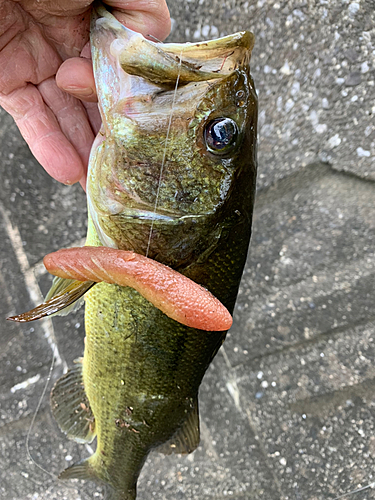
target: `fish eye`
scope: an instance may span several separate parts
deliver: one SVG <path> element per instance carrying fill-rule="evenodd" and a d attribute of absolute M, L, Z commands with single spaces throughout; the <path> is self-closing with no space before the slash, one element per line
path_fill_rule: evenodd
<path fill-rule="evenodd" d="M 227 153 L 229 151 L 236 145 L 239 132 L 238 127 L 235 121 L 229 118 L 218 118 L 209 122 L 206 126 L 204 132 L 204 137 L 207 149 L 212 153 L 221 154 Z"/>

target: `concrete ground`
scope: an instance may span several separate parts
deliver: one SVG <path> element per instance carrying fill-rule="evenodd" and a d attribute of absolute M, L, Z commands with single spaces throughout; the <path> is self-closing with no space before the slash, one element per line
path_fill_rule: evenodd
<path fill-rule="evenodd" d="M 375 471 L 375 251 L 375 1 L 325 0 L 305 2 L 298 0 L 169 0 L 173 23 L 172 41 L 198 40 L 250 28 L 257 38 L 251 67 L 259 94 L 259 177 L 252 244 L 235 312 L 233 328 L 203 381 L 200 394 L 202 441 L 200 447 L 189 457 L 150 455 L 139 481 L 139 500 L 217 500 L 230 497 L 239 500 L 292 500 L 374 499 Z M 3 111 L 0 115 L 0 322 L 0 493 L 6 500 L 71 500 L 101 498 L 100 491 L 89 485 L 57 482 L 55 474 L 90 451 L 66 440 L 50 416 L 47 394 L 41 399 L 49 375 L 54 381 L 83 350 L 82 310 L 73 316 L 23 325 L 5 322 L 5 317 L 32 307 L 49 285 L 40 261 L 47 252 L 81 241 L 85 234 L 85 198 L 78 186 L 66 187 L 51 180 L 32 157 L 11 120 Z M 50 374 L 52 354 L 57 360 Z"/>

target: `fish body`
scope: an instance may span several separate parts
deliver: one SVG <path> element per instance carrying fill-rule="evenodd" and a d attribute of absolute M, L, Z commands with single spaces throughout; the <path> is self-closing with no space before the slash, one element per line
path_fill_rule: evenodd
<path fill-rule="evenodd" d="M 151 42 L 125 28 L 102 7 L 97 7 L 92 19 L 91 36 L 94 70 L 103 125 L 92 149 L 87 185 L 89 218 L 87 245 L 134 251 L 165 264 L 210 290 L 232 313 L 245 261 L 250 237 L 256 173 L 256 138 L 257 100 L 249 68 L 252 34 L 244 32 L 213 41 L 194 44 L 164 44 Z M 86 335 L 84 356 L 57 383 L 52 393 L 52 409 L 56 420 L 69 437 L 83 443 L 97 438 L 96 451 L 91 457 L 63 471 L 60 478 L 91 479 L 107 486 L 107 498 L 114 500 L 135 500 L 137 479 L 150 450 L 156 448 L 165 453 L 190 453 L 199 444 L 198 388 L 205 372 L 224 340 L 226 332 L 200 330 L 180 324 L 167 316 L 132 288 L 100 282 L 86 293 L 85 329 Z"/>

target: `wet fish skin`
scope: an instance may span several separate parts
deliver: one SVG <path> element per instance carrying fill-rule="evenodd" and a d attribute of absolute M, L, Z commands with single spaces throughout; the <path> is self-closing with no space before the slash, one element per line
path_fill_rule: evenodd
<path fill-rule="evenodd" d="M 160 63 L 147 82 L 131 62 L 126 66 L 128 77 L 120 68 L 118 55 L 130 39 L 134 51 L 145 43 L 138 36 L 123 28 L 99 6 L 92 24 L 93 61 L 104 128 L 93 146 L 88 180 L 89 220 L 88 245 L 112 247 L 146 254 L 151 233 L 149 256 L 173 268 L 207 288 L 232 312 L 235 302 L 250 239 L 256 172 L 256 136 L 257 100 L 249 69 L 251 37 L 247 33 L 234 35 L 224 42 L 209 45 L 205 53 L 204 44 L 192 44 L 187 47 L 187 68 L 196 61 L 192 83 L 187 78 L 175 93 L 166 82 L 176 80 L 176 73 Z M 135 500 L 138 476 L 150 450 L 159 446 L 163 452 L 191 452 L 199 443 L 198 391 L 203 375 L 225 338 L 225 332 L 205 332 L 184 326 L 167 317 L 133 289 L 99 282 L 86 295 L 86 340 L 83 360 L 57 383 L 52 393 L 52 407 L 56 420 L 68 436 L 80 442 L 90 442 L 97 436 L 97 447 L 94 455 L 62 472 L 61 478 L 92 479 L 108 486 L 107 498 L 113 500 Z M 229 117 L 237 124 L 238 133 L 236 145 L 223 153 L 208 151 L 204 137 L 207 124 L 220 117 Z M 183 59 L 183 46 L 152 44 L 152 50 L 166 51 L 167 55 Z M 167 132 L 173 101 L 174 107 L 168 139 Z M 166 157 L 160 188 L 159 171 Z M 156 81 L 164 71 L 164 82 Z M 158 189 L 159 193 L 156 214 L 155 202 Z M 216 78 L 205 80 L 211 72 Z"/>

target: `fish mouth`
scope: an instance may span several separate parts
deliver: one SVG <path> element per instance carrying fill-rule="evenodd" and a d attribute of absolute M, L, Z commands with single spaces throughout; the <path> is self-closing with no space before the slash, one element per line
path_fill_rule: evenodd
<path fill-rule="evenodd" d="M 112 57 L 116 59 L 123 70 L 129 75 L 137 76 L 157 85 L 172 86 L 178 81 L 180 85 L 217 79 L 229 75 L 239 68 L 248 65 L 255 39 L 253 34 L 247 30 L 213 40 L 194 43 L 160 43 L 147 40 L 140 34 L 132 31 L 125 27 L 101 5 L 97 5 L 94 9 L 91 28 L 91 43 L 94 49 L 103 49 L 103 45 L 108 42 L 109 33 L 113 36 L 109 51 Z"/>

